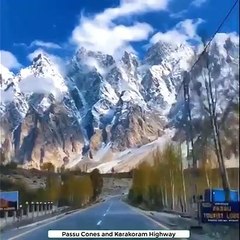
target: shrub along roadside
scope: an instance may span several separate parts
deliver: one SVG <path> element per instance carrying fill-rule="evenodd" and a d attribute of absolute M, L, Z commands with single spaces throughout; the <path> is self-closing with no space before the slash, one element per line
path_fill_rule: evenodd
<path fill-rule="evenodd" d="M 19 180 L 15 181 L 8 179 L 1 179 L 0 183 L 1 191 L 19 191 L 19 200 L 20 204 L 25 204 L 25 202 L 37 202 L 52 201 L 55 205 L 62 206 L 69 206 L 75 208 L 84 206 L 91 202 L 95 201 L 98 197 L 102 190 L 102 184 L 103 182 L 102 177 L 98 170 L 94 169 L 91 173 L 87 173 L 75 172 L 67 171 L 60 174 L 49 172 L 46 178 L 46 186 L 41 188 L 35 189 L 30 189 L 23 181 Z"/>
<path fill-rule="evenodd" d="M 197 170 L 192 168 L 184 169 L 182 165 L 183 160 L 181 154 L 181 149 L 171 144 L 167 144 L 162 151 L 158 149 L 153 155 L 149 155 L 147 159 L 136 168 L 133 172 L 133 183 L 128 195 L 129 202 L 135 205 L 154 210 L 161 210 L 166 209 L 176 211 L 187 212 L 191 211 L 193 193 L 198 195 L 203 194 L 205 188 L 221 188 L 221 180 L 218 168 L 214 167 L 214 161 L 211 155 L 206 154 L 206 159 L 202 159 Z M 227 169 L 227 170 L 231 188 L 238 189 L 238 179 L 239 169 L 237 168 Z"/>

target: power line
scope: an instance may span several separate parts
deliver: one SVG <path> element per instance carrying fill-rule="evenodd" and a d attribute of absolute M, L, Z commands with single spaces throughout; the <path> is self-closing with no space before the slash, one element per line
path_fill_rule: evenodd
<path fill-rule="evenodd" d="M 188 130 L 186 127 L 186 135 L 188 154 L 190 153 L 189 149 L 189 145 L 191 142 L 191 148 L 192 166 L 193 169 L 189 170 L 192 174 L 192 181 L 194 181 L 194 173 L 193 168 L 194 170 L 197 166 L 197 160 L 195 154 L 195 148 L 193 138 L 193 129 L 191 113 L 190 99 L 189 84 L 191 79 L 191 75 L 189 74 L 185 71 L 184 74 L 180 87 L 177 94 L 179 94 L 180 91 L 183 84 L 184 102 L 186 114 L 185 119 L 188 126 Z M 223 25 L 231 14 L 238 2 L 238 0 L 235 1 L 235 2 L 224 18 L 221 22 L 217 29 L 214 33 L 211 38 L 205 46 L 203 50 L 194 63 L 190 69 L 189 73 L 192 71 L 209 46 L 216 35 L 219 32 Z M 192 189 L 192 193 L 196 198 L 197 192 L 197 187 L 196 182 L 192 187 L 194 186 L 194 189 Z M 198 214 L 198 220 L 200 220 L 199 216 Z M 224 183 L 223 186 L 225 186 Z M 188 157 L 189 159 L 189 154 Z M 199 214 L 199 210 L 198 213 Z"/>
<path fill-rule="evenodd" d="M 186 132 L 187 136 L 187 143 L 189 147 L 189 142 L 191 143 L 192 151 L 191 153 L 192 157 L 192 166 L 194 169 L 197 165 L 197 161 L 195 157 L 194 149 L 193 134 L 193 130 L 191 112 L 190 103 L 189 84 L 191 79 L 190 74 L 189 74 L 185 71 L 184 73 L 183 80 L 178 91 L 178 95 L 181 88 L 183 84 L 184 88 L 184 95 L 185 109 L 187 112 L 187 121 L 189 124 L 190 137 Z M 203 50 L 194 63 L 190 69 L 189 73 L 191 73 L 191 72 L 199 61 L 209 46 L 216 35 L 220 30 L 228 18 L 231 14 L 238 2 L 238 0 L 236 0 L 232 7 L 229 10 L 227 14 L 221 22 L 217 29 L 214 33 L 211 38 L 205 46 Z M 196 194 L 196 189 L 192 192 Z"/>
<path fill-rule="evenodd" d="M 216 35 L 221 29 L 224 24 L 232 13 L 232 12 L 236 6 L 239 0 L 236 0 L 232 6 L 228 11 L 226 15 L 223 19 L 214 33 L 211 38 L 205 46 L 203 50 L 200 55 L 199 55 L 197 59 L 192 66 L 189 71 L 190 73 L 193 70 L 196 65 L 200 60 L 200 59 L 203 55 L 213 40 Z M 178 95 L 181 89 L 184 82 L 185 81 L 182 81 L 180 86 L 177 92 L 177 96 Z"/>
<path fill-rule="evenodd" d="M 192 147 L 192 151 L 193 165 L 196 165 L 196 160 L 194 154 L 193 147 L 194 149 L 193 143 L 193 139 L 192 130 L 193 132 L 192 123 L 191 112 L 190 105 L 190 101 L 189 84 L 191 79 L 190 74 L 189 74 L 188 75 L 186 71 L 184 73 L 183 79 L 179 88 L 177 94 L 178 95 L 180 91 L 182 86 L 184 86 L 184 95 L 185 109 L 187 113 L 187 122 L 189 122 L 189 126 L 191 135 L 192 136 L 187 136 L 188 141 L 191 140 Z M 214 33 L 211 38 L 205 46 L 203 50 L 196 60 L 192 66 L 189 71 L 189 73 L 191 73 L 191 72 L 199 61 L 211 43 L 216 35 L 220 30 L 226 21 L 229 17 L 236 6 L 238 2 L 238 0 L 236 0 L 232 6 L 228 11 L 226 15 L 223 19 L 218 27 Z"/>

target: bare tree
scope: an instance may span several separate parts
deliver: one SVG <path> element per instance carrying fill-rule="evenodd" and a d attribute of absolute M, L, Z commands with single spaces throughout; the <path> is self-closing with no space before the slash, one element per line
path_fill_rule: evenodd
<path fill-rule="evenodd" d="M 218 95 L 216 86 L 213 86 L 212 80 L 213 78 L 213 66 L 214 66 L 210 59 L 209 50 L 209 45 L 207 45 L 206 41 L 202 36 L 202 40 L 204 47 L 205 50 L 202 55 L 202 63 L 203 63 L 200 67 L 201 74 L 204 81 L 204 86 L 206 90 L 207 103 L 207 107 L 202 103 L 204 105 L 203 107 L 207 114 L 210 120 L 213 138 L 215 152 L 217 159 L 221 176 L 223 189 L 225 190 L 226 200 L 230 200 L 230 186 L 228 176 L 225 165 L 222 147 L 219 128 L 216 108 Z"/>
<path fill-rule="evenodd" d="M 184 72 L 183 81 L 184 101 L 186 116 L 185 115 L 186 129 L 187 144 L 188 152 L 188 159 L 191 158 L 192 160 L 192 169 L 190 169 L 191 177 L 193 181 L 195 177 L 194 175 L 197 167 L 197 161 L 194 149 L 194 135 L 193 131 L 192 118 L 190 102 L 190 94 L 189 87 L 190 79 L 190 75 L 187 71 Z M 192 187 L 191 191 L 192 195 L 193 196 L 197 197 L 197 184 L 195 183 L 191 185 Z M 192 212 L 193 210 L 194 212 L 193 206 L 192 204 L 190 208 Z M 190 147 L 191 145 L 191 149 Z"/>
<path fill-rule="evenodd" d="M 192 119 L 190 103 L 190 93 L 189 88 L 190 78 L 190 74 L 186 72 L 184 72 L 183 86 L 184 94 L 185 110 L 187 115 L 186 116 L 186 123 L 188 128 L 187 131 L 187 140 L 191 145 L 191 152 L 189 148 L 192 158 L 192 166 L 195 168 L 197 165 L 197 160 L 195 155 L 194 146 L 194 135 L 193 130 Z"/>

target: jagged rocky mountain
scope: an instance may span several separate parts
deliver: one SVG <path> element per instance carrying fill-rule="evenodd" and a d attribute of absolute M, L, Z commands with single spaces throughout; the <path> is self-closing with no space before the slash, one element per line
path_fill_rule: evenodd
<path fill-rule="evenodd" d="M 0 113 L 1 125 L 1 162 L 15 161 L 26 166 L 39 168 L 43 162 L 51 162 L 58 167 L 64 165 L 71 167 L 76 165 L 83 161 L 94 162 L 99 153 L 105 149 L 110 149 L 112 154 L 123 151 L 127 149 L 138 148 L 155 140 L 164 135 L 167 127 L 176 128 L 175 141 L 185 141 L 180 137 L 184 123 L 183 119 L 184 113 L 183 94 L 177 92 L 181 83 L 184 70 L 188 71 L 196 55 L 194 47 L 163 42 L 158 42 L 149 49 L 144 58 L 140 60 L 134 54 L 125 52 L 120 60 L 116 60 L 112 56 L 99 52 L 90 51 L 83 48 L 79 49 L 66 65 L 66 72 L 64 76 L 60 74 L 57 67 L 47 56 L 40 54 L 33 61 L 32 65 L 21 70 L 15 75 L 6 69 L 1 69 L 0 89 L 1 93 Z M 229 127 L 226 142 L 234 142 L 236 138 L 234 131 L 237 119 L 234 109 L 238 103 L 238 90 L 239 82 L 238 65 L 239 57 L 238 52 L 239 46 L 235 36 L 229 37 L 220 33 L 210 48 L 209 56 L 213 81 L 217 94 L 217 107 L 220 120 L 224 119 L 224 127 L 230 121 L 233 125 L 231 131 Z M 201 61 L 192 74 L 191 88 L 192 108 L 195 127 L 195 136 L 197 140 L 200 129 L 204 127 L 207 117 L 204 105 L 206 101 L 203 76 L 205 67 Z"/>

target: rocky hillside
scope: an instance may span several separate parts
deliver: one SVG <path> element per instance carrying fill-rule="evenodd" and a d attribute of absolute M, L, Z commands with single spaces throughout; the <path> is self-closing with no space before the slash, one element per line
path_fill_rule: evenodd
<path fill-rule="evenodd" d="M 176 129 L 175 141 L 184 142 L 184 108 L 182 91 L 178 92 L 182 79 L 183 72 L 189 70 L 196 55 L 196 48 L 189 46 L 163 42 L 158 42 L 147 51 L 145 57 L 141 60 L 132 53 L 125 52 L 120 60 L 116 60 L 112 56 L 99 52 L 90 51 L 83 48 L 78 50 L 70 61 L 66 65 L 66 75 L 61 75 L 56 66 L 43 54 L 36 56 L 31 66 L 20 70 L 16 75 L 5 69 L 1 69 L 0 87 L 1 95 L 0 109 L 1 129 L 1 163 L 15 161 L 25 166 L 40 168 L 41 164 L 49 161 L 58 167 L 64 165 L 72 167 L 86 160 L 93 163 L 98 158 L 99 164 L 107 160 L 106 155 L 100 162 L 99 155 L 105 149 L 112 154 L 139 147 L 161 138 L 169 127 Z M 208 56 L 211 66 L 210 73 L 215 91 L 218 116 L 223 134 L 228 157 L 238 153 L 235 145 L 238 141 L 236 134 L 238 118 L 238 98 L 239 76 L 238 72 L 239 50 L 238 38 L 234 35 L 219 34 L 211 46 Z M 207 129 L 208 115 L 205 107 L 206 103 L 206 91 L 204 85 L 204 76 L 206 76 L 206 67 L 202 60 L 191 74 L 191 84 L 192 110 L 193 114 L 196 143 L 201 141 L 203 129 Z"/>
<path fill-rule="evenodd" d="M 193 70 L 191 75 L 190 88 L 191 104 L 193 123 L 193 130 L 196 153 L 201 160 L 206 151 L 213 151 L 213 142 L 207 97 L 207 89 L 205 83 L 210 78 L 212 83 L 213 95 L 220 132 L 221 140 L 223 147 L 224 154 L 227 159 L 238 158 L 239 154 L 238 143 L 239 145 L 239 139 L 238 135 L 239 129 L 239 74 L 238 70 L 239 66 L 239 39 L 235 35 L 230 38 L 225 34 L 222 33 L 217 35 L 214 41 L 209 48 L 208 53 L 203 56 L 200 61 Z M 175 126 L 178 130 L 176 137 L 177 140 L 185 141 L 185 138 L 180 137 L 188 128 L 185 123 L 184 105 L 183 94 L 181 94 L 178 98 L 176 102 L 172 107 L 169 115 L 170 125 Z"/>

